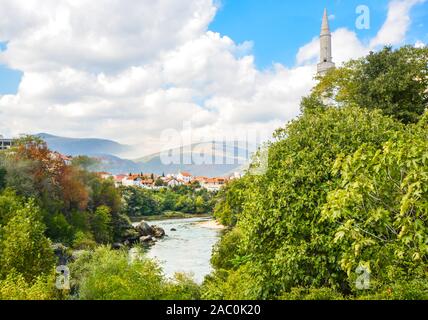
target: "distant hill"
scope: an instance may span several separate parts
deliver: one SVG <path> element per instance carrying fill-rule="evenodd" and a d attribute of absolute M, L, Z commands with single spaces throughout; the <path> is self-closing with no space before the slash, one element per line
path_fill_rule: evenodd
<path fill-rule="evenodd" d="M 109 140 L 104 139 L 82 138 L 73 138 L 61 137 L 48 134 L 44 133 L 37 134 L 37 136 L 43 139 L 48 145 L 50 149 L 57 151 L 66 155 L 70 155 L 74 156 L 81 155 L 98 155 L 105 154 L 119 156 L 126 153 L 131 151 L 132 147 L 120 144 L 116 142 Z"/>
<path fill-rule="evenodd" d="M 103 154 L 105 155 L 91 155 L 98 160 L 98 165 L 91 170 L 101 172 L 108 172 L 114 174 L 124 174 L 141 172 L 141 166 L 137 163 L 131 160 L 124 159 L 111 155 Z"/>
<path fill-rule="evenodd" d="M 255 147 L 240 147 L 240 144 L 236 142 L 229 142 L 225 143 L 219 142 L 207 142 L 170 150 L 169 153 L 165 152 L 162 158 L 162 153 L 158 153 L 134 160 L 134 161 L 140 165 L 143 172 L 152 172 L 158 174 L 185 171 L 189 172 L 196 176 L 204 176 L 211 177 L 228 175 L 238 171 L 242 171 L 251 156 L 253 151 L 255 151 Z M 173 159 L 175 156 L 179 158 L 181 164 L 169 164 L 163 160 Z M 199 159 L 206 159 L 204 162 Z M 188 160 L 185 163 L 184 159 Z M 201 165 L 199 162 L 203 162 Z"/>
<path fill-rule="evenodd" d="M 99 159 L 99 165 L 92 170 L 97 171 L 106 171 L 115 174 L 135 172 L 142 172 L 160 174 L 176 173 L 180 171 L 186 171 L 196 176 L 205 176 L 209 177 L 224 176 L 231 174 L 237 171 L 242 171 L 256 146 L 246 146 L 241 143 L 235 142 L 222 143 L 216 142 L 210 142 L 195 144 L 181 148 L 174 149 L 170 151 L 171 154 L 178 155 L 181 164 L 171 164 L 165 163 L 161 152 L 133 160 L 128 159 L 124 159 L 121 155 L 129 153 L 137 153 L 135 149 L 131 146 L 123 145 L 111 140 L 101 139 L 69 138 L 56 136 L 44 133 L 36 135 L 46 141 L 50 149 L 57 151 L 63 154 L 72 156 L 85 155 Z M 202 164 L 197 163 L 198 158 L 209 159 Z M 183 159 L 191 160 L 184 163 Z"/>

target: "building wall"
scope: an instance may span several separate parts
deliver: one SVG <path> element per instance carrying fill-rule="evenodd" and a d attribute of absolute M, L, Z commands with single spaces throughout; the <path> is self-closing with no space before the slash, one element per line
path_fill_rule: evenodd
<path fill-rule="evenodd" d="M 0 139 L 0 150 L 4 150 L 8 149 L 12 146 L 13 140 L 11 139 Z"/>

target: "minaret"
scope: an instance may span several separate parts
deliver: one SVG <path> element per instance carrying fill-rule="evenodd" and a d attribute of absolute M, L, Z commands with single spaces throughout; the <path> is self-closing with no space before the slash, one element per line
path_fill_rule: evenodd
<path fill-rule="evenodd" d="M 320 39 L 320 62 L 318 65 L 318 74 L 322 76 L 326 74 L 329 69 L 335 68 L 335 64 L 333 63 L 332 56 L 332 49 L 331 34 L 329 26 L 328 16 L 327 9 L 325 9 L 322 24 Z"/>

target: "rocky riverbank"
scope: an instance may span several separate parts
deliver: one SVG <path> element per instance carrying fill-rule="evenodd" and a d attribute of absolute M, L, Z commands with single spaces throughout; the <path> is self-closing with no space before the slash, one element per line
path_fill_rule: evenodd
<path fill-rule="evenodd" d="M 126 235 L 121 243 L 115 243 L 113 246 L 114 249 L 118 249 L 124 246 L 131 246 L 137 244 L 147 244 L 152 245 L 166 236 L 165 230 L 155 225 L 151 226 L 146 221 L 142 221 L 137 224 L 133 225 L 131 229 L 128 230 Z"/>
<path fill-rule="evenodd" d="M 123 248 L 130 247 L 137 244 L 149 245 L 153 245 L 159 240 L 163 239 L 166 235 L 165 230 L 160 227 L 155 225 L 151 226 L 146 221 L 142 221 L 137 224 L 130 227 L 126 232 L 121 242 L 117 242 L 112 245 L 112 249 L 118 250 Z M 60 243 L 52 244 L 52 248 L 56 256 L 58 257 L 60 265 L 66 265 L 70 262 L 75 261 L 81 253 L 86 250 L 74 250 Z"/>

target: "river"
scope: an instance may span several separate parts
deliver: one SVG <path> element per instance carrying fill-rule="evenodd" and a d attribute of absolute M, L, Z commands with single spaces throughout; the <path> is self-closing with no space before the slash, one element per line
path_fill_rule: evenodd
<path fill-rule="evenodd" d="M 166 276 L 171 277 L 178 272 L 184 272 L 192 275 L 195 281 L 199 283 L 203 282 L 205 276 L 211 273 L 212 269 L 210 263 L 211 256 L 213 247 L 219 239 L 221 234 L 221 230 L 205 226 L 204 223 L 213 219 L 209 218 L 192 218 L 188 219 L 177 219 L 154 221 L 149 222 L 150 225 L 156 225 L 164 229 L 167 235 L 165 238 L 159 241 L 153 246 L 149 250 L 147 254 L 148 257 L 159 261 Z M 170 231 L 174 229 L 177 231 Z"/>

